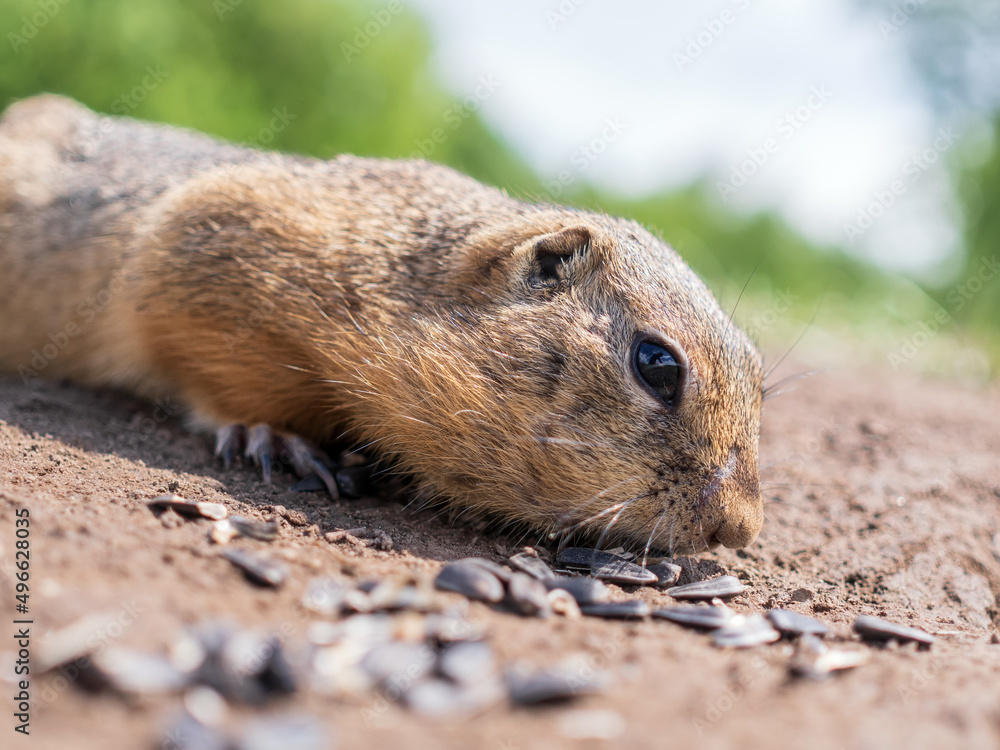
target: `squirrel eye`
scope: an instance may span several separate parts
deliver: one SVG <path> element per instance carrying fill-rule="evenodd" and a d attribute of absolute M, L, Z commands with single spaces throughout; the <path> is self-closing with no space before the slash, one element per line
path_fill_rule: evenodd
<path fill-rule="evenodd" d="M 659 398 L 668 403 L 674 400 L 677 394 L 681 380 L 682 368 L 672 353 L 660 344 L 650 341 L 642 341 L 635 350 L 634 361 L 635 370 L 640 378 Z"/>

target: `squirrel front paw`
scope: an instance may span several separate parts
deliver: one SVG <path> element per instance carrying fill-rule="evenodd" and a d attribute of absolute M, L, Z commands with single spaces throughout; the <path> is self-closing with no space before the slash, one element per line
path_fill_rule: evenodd
<path fill-rule="evenodd" d="M 337 500 L 340 496 L 336 481 L 324 461 L 325 454 L 300 436 L 287 433 L 275 433 L 269 425 L 260 423 L 249 426 L 237 423 L 224 426 L 216 431 L 215 455 L 221 458 L 225 467 L 230 468 L 235 457 L 241 453 L 260 468 L 264 483 L 270 484 L 272 477 L 272 460 L 284 458 L 290 462 L 296 474 L 302 479 L 313 474 L 318 476 L 332 499 Z"/>

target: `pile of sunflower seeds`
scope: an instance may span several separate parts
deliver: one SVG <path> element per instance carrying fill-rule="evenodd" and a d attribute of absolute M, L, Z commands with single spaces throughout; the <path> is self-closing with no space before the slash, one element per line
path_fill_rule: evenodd
<path fill-rule="evenodd" d="M 164 747 L 261 749 L 310 750 L 328 747 L 329 739 L 321 725 L 305 716 L 261 718 L 252 733 L 226 728 L 229 705 L 265 706 L 280 698 L 305 691 L 337 699 L 357 701 L 375 696 L 373 722 L 393 703 L 430 718 L 470 716 L 503 702 L 525 705 L 565 701 L 607 689 L 613 679 L 608 672 L 592 669 L 582 654 L 539 671 L 517 664 L 500 665 L 483 628 L 466 618 L 468 603 L 439 593 L 449 592 L 525 617 L 591 617 L 668 622 L 705 632 L 719 648 L 748 648 L 787 639 L 797 643 L 787 667 L 794 676 L 818 679 L 868 662 L 869 650 L 827 644 L 828 625 L 810 617 L 778 608 L 762 614 L 733 610 L 723 602 L 746 591 L 743 583 L 729 574 L 680 585 L 686 567 L 671 559 L 636 561 L 622 552 L 575 548 L 561 550 L 551 566 L 536 549 L 527 548 L 509 558 L 508 567 L 480 557 L 447 562 L 433 580 L 408 577 L 352 582 L 325 577 L 310 580 L 301 601 L 304 616 L 290 634 L 246 630 L 228 622 L 206 621 L 184 631 L 165 654 L 153 654 L 112 646 L 96 654 L 87 648 L 86 634 L 94 632 L 94 623 L 82 623 L 52 634 L 44 643 L 41 662 L 48 671 L 76 663 L 81 687 L 132 696 L 179 694 L 183 708 L 164 733 Z M 211 539 L 221 546 L 238 536 L 269 543 L 279 536 L 279 524 L 228 516 L 225 507 L 166 495 L 149 503 L 154 512 L 212 521 Z M 290 578 L 287 566 L 264 553 L 226 546 L 221 555 L 259 586 L 281 587 Z M 923 631 L 861 616 L 853 629 L 864 640 L 874 643 L 913 643 L 928 649 L 935 638 Z M 679 603 L 655 609 L 640 598 L 617 599 L 609 585 L 659 588 Z"/>
<path fill-rule="evenodd" d="M 710 634 L 714 645 L 723 648 L 751 648 L 785 639 L 798 642 L 788 666 L 793 676 L 820 679 L 835 672 L 867 664 L 871 657 L 870 651 L 850 646 L 846 648 L 831 646 L 822 640 L 829 632 L 829 626 L 814 618 L 785 609 L 772 609 L 765 614 L 736 612 L 722 601 L 744 593 L 745 587 L 736 577 L 725 575 L 677 586 L 684 568 L 670 560 L 659 560 L 644 566 L 612 552 L 573 547 L 558 553 L 554 570 L 532 550 L 515 554 L 509 559 L 510 569 L 482 558 L 468 558 L 446 564 L 434 583 L 441 590 L 450 591 L 525 615 L 548 617 L 554 610 L 553 601 L 568 594 L 578 607 L 559 611 L 569 617 L 589 616 L 630 620 L 663 620 Z M 894 624 L 869 616 L 861 616 L 854 622 L 854 631 L 867 643 L 914 643 L 921 649 L 929 648 L 936 638 L 922 630 Z M 625 586 L 650 586 L 662 589 L 682 604 L 654 609 L 645 601 L 635 598 L 613 601 L 605 581 Z"/>
<path fill-rule="evenodd" d="M 608 671 L 595 670 L 585 654 L 576 655 L 543 669 L 500 664 L 483 628 L 466 618 L 467 603 L 440 594 L 428 579 L 401 578 L 363 581 L 354 583 L 323 577 L 309 581 L 301 601 L 302 617 L 275 631 L 247 629 L 228 621 L 208 620 L 183 630 L 164 653 L 152 653 L 115 645 L 100 649 L 91 636 L 114 619 L 95 614 L 49 634 L 40 645 L 39 660 L 43 672 L 71 675 L 74 683 L 85 690 L 115 694 L 131 699 L 178 695 L 182 706 L 163 733 L 164 748 L 235 748 L 239 750 L 317 750 L 330 746 L 323 724 L 300 714 L 259 718 L 251 729 L 233 730 L 230 715 L 232 707 L 249 706 L 265 708 L 289 696 L 305 693 L 355 702 L 374 699 L 373 722 L 390 702 L 432 719 L 469 716 L 503 702 L 521 706 L 563 702 L 605 690 L 613 682 Z M 559 611 L 543 585 L 539 598 L 517 595 L 553 612 Z M 515 592 L 519 578 L 507 571 Z"/>

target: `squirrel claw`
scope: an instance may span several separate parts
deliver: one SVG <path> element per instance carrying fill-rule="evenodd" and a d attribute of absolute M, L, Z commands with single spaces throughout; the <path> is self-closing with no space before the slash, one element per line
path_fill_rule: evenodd
<path fill-rule="evenodd" d="M 275 434 L 269 425 L 260 423 L 248 427 L 241 424 L 233 424 L 217 429 L 215 454 L 222 459 L 225 468 L 230 468 L 235 455 L 242 450 L 244 457 L 260 468 L 263 481 L 269 485 L 272 480 L 272 461 L 274 457 L 287 457 L 300 479 L 312 474 L 318 475 L 333 501 L 340 498 L 339 489 L 333 475 L 323 461 L 323 455 L 303 438 L 289 434 Z"/>

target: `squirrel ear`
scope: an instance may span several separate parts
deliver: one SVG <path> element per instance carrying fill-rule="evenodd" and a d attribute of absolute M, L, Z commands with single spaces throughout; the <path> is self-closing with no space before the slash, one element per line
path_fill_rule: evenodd
<path fill-rule="evenodd" d="M 591 242 L 591 234 L 588 228 L 579 226 L 563 229 L 558 232 L 541 236 L 537 238 L 532 249 L 534 254 L 534 273 L 540 282 L 557 281 L 561 278 L 560 271 L 564 263 L 576 255 L 586 252 Z"/>

